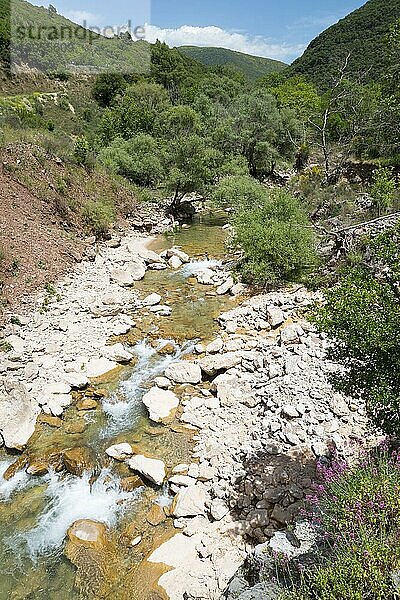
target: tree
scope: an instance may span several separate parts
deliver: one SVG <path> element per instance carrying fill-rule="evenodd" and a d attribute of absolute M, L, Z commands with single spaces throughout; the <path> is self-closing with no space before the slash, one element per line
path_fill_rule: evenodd
<path fill-rule="evenodd" d="M 252 177 L 248 176 L 238 176 L 226 177 L 220 181 L 215 187 L 212 193 L 212 199 L 215 204 L 221 206 L 234 208 L 236 211 L 249 209 L 261 206 L 267 200 L 267 190 L 262 184 Z"/>
<path fill-rule="evenodd" d="M 239 268 L 244 280 L 252 284 L 263 286 L 270 286 L 285 282 L 292 282 L 302 280 L 306 274 L 316 265 L 316 256 L 314 234 L 308 226 L 308 220 L 297 200 L 286 191 L 277 189 L 268 191 L 264 200 L 256 206 L 240 211 L 234 219 L 234 235 L 233 244 L 236 248 L 241 249 L 244 255 Z"/>
<path fill-rule="evenodd" d="M 223 161 L 223 156 L 214 149 L 208 146 L 203 138 L 195 134 L 188 134 L 166 144 L 165 151 L 166 162 L 165 166 L 167 173 L 165 184 L 166 190 L 172 194 L 173 198 L 170 210 L 171 214 L 177 214 L 183 200 L 187 194 L 196 192 L 204 195 L 208 189 L 212 186 L 216 179 L 220 167 Z"/>
<path fill-rule="evenodd" d="M 231 120 L 230 127 L 231 142 L 242 155 L 247 159 L 250 173 L 254 178 L 262 179 L 266 176 L 273 174 L 277 161 L 281 158 L 292 158 L 297 144 L 295 140 L 299 133 L 298 123 L 293 112 L 288 109 L 279 110 L 276 99 L 264 90 L 258 89 L 248 94 L 242 94 L 235 99 L 230 107 Z"/>
<path fill-rule="evenodd" d="M 179 105 L 181 106 L 172 107 L 160 114 L 157 120 L 156 127 L 156 131 L 160 136 L 173 141 L 179 138 L 184 138 L 189 135 L 194 134 L 200 134 L 202 126 L 200 115 L 191 107 L 184 105 Z"/>
<path fill-rule="evenodd" d="M 112 103 L 116 96 L 122 92 L 127 86 L 127 82 L 123 75 L 116 73 L 103 73 L 97 76 L 92 87 L 92 96 L 101 107 L 108 107 Z"/>
<path fill-rule="evenodd" d="M 138 185 L 145 186 L 155 185 L 160 181 L 163 175 L 162 156 L 156 140 L 151 136 L 147 134 L 141 134 L 129 140 L 125 140 L 118 138 L 113 141 L 111 145 L 101 151 L 99 155 L 99 160 L 114 172 L 127 178 Z"/>
<path fill-rule="evenodd" d="M 325 292 L 325 303 L 315 314 L 314 318 L 320 330 L 327 333 L 331 342 L 328 357 L 343 366 L 342 371 L 332 379 L 336 388 L 356 398 L 360 398 L 365 401 L 368 413 L 374 425 L 389 434 L 398 436 L 400 428 L 400 290 L 400 259 L 399 255 L 400 227 L 398 226 L 378 236 L 367 244 L 361 264 L 346 271 L 337 286 Z"/>

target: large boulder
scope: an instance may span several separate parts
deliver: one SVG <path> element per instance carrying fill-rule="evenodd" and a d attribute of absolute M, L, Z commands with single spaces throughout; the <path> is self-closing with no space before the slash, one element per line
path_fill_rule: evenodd
<path fill-rule="evenodd" d="M 146 264 L 142 259 L 138 258 L 137 260 L 134 260 L 127 264 L 125 268 L 118 268 L 111 271 L 110 275 L 112 280 L 118 284 L 123 287 L 127 287 L 132 286 L 134 282 L 139 281 L 144 278 L 147 269 Z"/>
<path fill-rule="evenodd" d="M 128 466 L 133 470 L 139 473 L 151 482 L 157 485 L 161 485 L 164 481 L 166 476 L 165 465 L 163 461 L 157 459 L 145 457 L 144 455 L 136 455 L 128 460 Z"/>
<path fill-rule="evenodd" d="M 171 417 L 171 413 L 179 406 L 179 399 L 172 391 L 161 389 L 158 387 L 154 386 L 144 395 L 142 400 L 149 412 L 150 420 L 157 422 L 161 422 Z"/>
<path fill-rule="evenodd" d="M 202 268 L 204 269 L 200 269 L 194 273 L 195 278 L 196 278 L 198 283 L 202 285 L 211 285 L 214 283 L 214 279 L 215 273 L 214 271 L 208 268 Z"/>
<path fill-rule="evenodd" d="M 127 363 L 131 361 L 134 355 L 124 347 L 122 343 L 117 343 L 106 347 L 103 352 L 104 356 L 110 360 L 123 363 Z"/>
<path fill-rule="evenodd" d="M 199 364 L 202 371 L 211 377 L 219 372 L 225 371 L 236 366 L 241 363 L 242 357 L 241 352 L 229 352 L 224 354 L 212 355 L 208 355 L 203 358 L 199 360 Z"/>
<path fill-rule="evenodd" d="M 163 264 L 165 263 L 164 259 L 155 252 L 147 249 L 142 249 L 139 253 L 140 258 L 144 260 L 146 264 L 150 265 L 155 264 Z"/>
<path fill-rule="evenodd" d="M 0 433 L 6 447 L 21 450 L 27 443 L 34 432 L 37 418 L 40 412 L 40 408 L 38 404 L 28 393 L 26 387 L 22 384 L 10 379 L 0 380 Z"/>
<path fill-rule="evenodd" d="M 149 295 L 143 300 L 143 306 L 147 307 L 154 306 L 159 304 L 162 298 L 160 294 L 154 293 L 153 293 Z"/>
<path fill-rule="evenodd" d="M 229 292 L 232 288 L 234 284 L 234 280 L 231 276 L 215 290 L 218 295 L 223 295 Z"/>
<path fill-rule="evenodd" d="M 186 361 L 178 361 L 180 362 L 175 362 L 168 366 L 165 372 L 165 376 L 170 379 L 177 383 L 189 383 L 195 385 L 201 382 L 202 377 L 200 368 L 198 364 L 193 363 Z"/>
<path fill-rule="evenodd" d="M 174 500 L 172 507 L 172 513 L 176 518 L 185 517 L 193 517 L 206 514 L 207 506 L 210 502 L 210 498 L 203 484 L 198 484 L 187 487 L 178 492 Z"/>
<path fill-rule="evenodd" d="M 190 257 L 184 252 L 180 249 L 175 246 L 167 250 L 167 255 L 169 259 L 173 256 L 179 258 L 182 263 L 186 263 L 190 262 Z"/>
<path fill-rule="evenodd" d="M 123 461 L 129 457 L 133 455 L 133 449 L 129 443 L 118 443 L 120 444 L 115 444 L 106 449 L 106 454 L 112 458 L 119 461 Z"/>

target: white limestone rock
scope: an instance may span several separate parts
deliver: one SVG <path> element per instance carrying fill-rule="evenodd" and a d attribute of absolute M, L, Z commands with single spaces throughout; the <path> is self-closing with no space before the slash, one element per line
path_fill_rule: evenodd
<path fill-rule="evenodd" d="M 168 379 L 172 380 L 177 383 L 189 383 L 195 385 L 201 382 L 202 378 L 201 370 L 198 364 L 192 363 L 188 361 L 178 361 L 180 362 L 175 362 L 169 365 L 165 371 L 165 375 Z"/>
<path fill-rule="evenodd" d="M 200 515 L 205 515 L 207 510 L 207 505 L 210 501 L 210 497 L 203 484 L 196 484 L 183 489 L 176 495 L 172 507 L 172 513 L 176 518 L 185 517 L 194 517 Z"/>
<path fill-rule="evenodd" d="M 113 445 L 106 449 L 106 454 L 111 457 L 119 461 L 123 461 L 128 457 L 132 456 L 133 452 L 131 445 L 128 443 L 121 443 Z"/>
<path fill-rule="evenodd" d="M 179 406 L 179 399 L 172 391 L 161 389 L 155 386 L 150 389 L 143 397 L 142 401 L 148 410 L 150 419 L 155 422 L 162 422 L 170 417 L 172 412 Z"/>
<path fill-rule="evenodd" d="M 85 371 L 88 378 L 96 378 L 101 376 L 115 369 L 118 365 L 116 362 L 107 358 L 103 357 L 104 358 L 92 359 L 87 363 Z"/>
<path fill-rule="evenodd" d="M 153 293 L 149 295 L 143 300 L 143 306 L 147 307 L 154 306 L 159 304 L 161 300 L 161 295 L 160 295 L 156 293 Z"/>
<path fill-rule="evenodd" d="M 231 276 L 215 290 L 218 295 L 224 295 L 229 292 L 232 288 L 234 284 L 234 280 Z"/>
<path fill-rule="evenodd" d="M 156 459 L 146 457 L 143 455 L 135 455 L 127 461 L 128 466 L 133 470 L 139 473 L 151 482 L 157 485 L 162 485 L 165 479 L 166 475 L 165 465 L 163 461 Z"/>
<path fill-rule="evenodd" d="M 0 436 L 3 440 L 6 448 L 21 450 L 27 443 L 34 432 L 37 418 L 40 412 L 40 408 L 38 404 L 28 393 L 26 387 L 22 384 L 10 379 L 4 379 L 0 381 Z"/>

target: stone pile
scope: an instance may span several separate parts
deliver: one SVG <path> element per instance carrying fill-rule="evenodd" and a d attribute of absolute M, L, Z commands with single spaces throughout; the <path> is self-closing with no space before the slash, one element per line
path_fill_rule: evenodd
<path fill-rule="evenodd" d="M 328 456 L 333 447 L 346 457 L 354 452 L 348 441 L 354 437 L 366 437 L 367 422 L 362 405 L 334 392 L 328 378 L 339 368 L 326 359 L 327 341 L 304 317 L 305 312 L 320 296 L 301 289 L 255 297 L 220 317 L 221 334 L 209 344 L 195 346 L 199 356 L 194 363 L 200 367 L 202 381 L 183 397 L 181 421 L 198 429 L 192 465 L 178 465 L 169 481 L 171 490 L 176 494 L 172 507 L 176 528 L 183 531 L 161 547 L 150 560 L 164 562 L 175 568 L 159 580 L 170 597 L 207 600 L 221 598 L 232 574 L 254 544 L 276 542 L 276 535 L 295 519 L 306 495 L 312 492 L 317 457 Z M 182 556 L 190 557 L 190 579 L 185 565 L 167 562 L 176 544 Z M 161 383 L 171 389 L 172 383 L 189 379 L 170 376 L 180 368 L 171 364 Z"/>

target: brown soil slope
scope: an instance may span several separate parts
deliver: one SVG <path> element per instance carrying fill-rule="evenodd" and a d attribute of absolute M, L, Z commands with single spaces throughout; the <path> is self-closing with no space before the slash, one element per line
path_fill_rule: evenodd
<path fill-rule="evenodd" d="M 0 319 L 3 311 L 28 302 L 27 296 L 36 290 L 43 289 L 46 284 L 54 281 L 78 259 L 81 253 L 82 245 L 72 234 L 61 227 L 61 221 L 51 205 L 38 198 L 8 175 L 0 172 Z"/>

